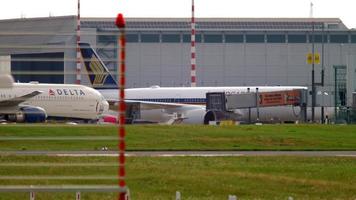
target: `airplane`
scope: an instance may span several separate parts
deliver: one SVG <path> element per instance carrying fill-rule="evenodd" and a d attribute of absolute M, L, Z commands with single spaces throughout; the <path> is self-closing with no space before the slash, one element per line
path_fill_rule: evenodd
<path fill-rule="evenodd" d="M 41 84 L 37 82 L 23 83 L 14 83 L 12 76 L 8 75 L 2 75 L 0 78 L 0 116 L 4 120 L 12 122 L 26 122 L 30 123 L 41 122 L 45 122 L 47 118 L 85 120 L 83 121 L 97 120 L 99 115 L 107 111 L 109 106 L 108 103 L 100 93 L 94 89 L 83 85 L 65 84 Z"/>
<path fill-rule="evenodd" d="M 154 86 L 147 88 L 137 88 L 125 89 L 126 96 L 125 103 L 130 104 L 140 103 L 141 112 L 140 116 L 143 121 L 168 122 L 176 122 L 192 124 L 206 124 L 210 121 L 214 121 L 217 116 L 211 116 L 206 109 L 206 93 L 211 92 L 224 92 L 227 94 L 237 94 L 249 92 L 256 92 L 256 87 L 261 92 L 267 92 L 293 90 L 307 90 L 307 87 L 297 86 L 273 86 L 229 87 L 165 87 Z M 93 87 L 97 89 L 109 102 L 111 110 L 116 110 L 118 95 L 117 83 L 110 73 L 108 69 L 94 50 L 88 43 L 80 43 L 80 49 L 84 61 L 84 65 L 88 73 L 89 80 Z M 247 122 L 249 118 L 255 121 L 275 122 L 294 121 L 301 120 L 301 110 L 299 106 L 287 105 L 289 106 L 266 107 L 255 109 L 237 109 L 233 111 L 237 116 L 238 120 Z M 329 108 L 325 112 L 327 115 L 332 116 L 334 109 Z M 315 119 L 321 119 L 320 112 L 316 112 Z M 312 112 L 308 106 L 307 113 Z M 115 121 L 110 118 L 109 121 Z"/>

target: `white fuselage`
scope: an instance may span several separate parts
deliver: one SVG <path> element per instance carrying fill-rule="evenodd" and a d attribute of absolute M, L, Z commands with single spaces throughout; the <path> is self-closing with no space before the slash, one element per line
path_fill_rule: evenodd
<path fill-rule="evenodd" d="M 92 88 L 81 85 L 67 84 L 50 84 L 28 83 L 14 83 L 12 88 L 0 88 L 0 101 L 5 101 L 28 94 L 35 91 L 40 91 L 40 94 L 28 99 L 17 106 L 5 108 L 1 108 L 0 113 L 7 113 L 11 112 L 19 106 L 35 106 L 43 108 L 49 117 L 69 118 L 86 119 L 97 119 L 99 115 L 108 110 L 108 103 L 100 93 Z"/>
<path fill-rule="evenodd" d="M 256 86 L 254 87 L 160 87 L 140 88 L 126 89 L 126 99 L 129 100 L 145 101 L 150 102 L 174 103 L 194 105 L 201 105 L 201 109 L 205 109 L 206 97 L 206 93 L 211 92 L 224 92 L 227 94 L 236 94 L 249 92 L 255 92 L 257 87 L 259 92 L 266 92 L 281 91 L 299 89 L 307 89 L 307 87 L 293 86 Z M 257 111 L 259 114 L 259 120 L 264 121 L 295 121 L 301 119 L 301 111 L 299 107 L 289 105 L 287 106 L 266 107 L 257 109 L 252 107 L 250 110 L 251 121 L 255 121 L 257 117 Z M 158 121 L 167 121 L 171 116 L 160 109 L 154 110 L 142 111 L 141 117 L 146 119 Z M 103 94 L 106 99 L 118 99 L 118 94 L 116 89 L 109 89 L 107 90 L 98 90 Z M 238 111 L 241 115 L 240 121 L 249 121 L 249 109 L 239 109 Z M 332 108 L 325 108 L 325 115 L 332 116 L 334 111 Z M 315 113 L 315 119 L 321 119 L 320 108 L 316 108 Z M 308 118 L 310 118 L 311 109 L 307 107 Z M 202 123 L 203 119 L 199 120 L 196 120 L 192 123 Z"/>
<path fill-rule="evenodd" d="M 268 92 L 285 90 L 302 89 L 307 89 L 306 87 L 290 86 L 291 87 L 283 86 L 268 86 L 246 87 L 156 87 L 155 86 L 148 88 L 142 88 L 126 89 L 126 99 L 153 99 L 160 100 L 164 101 L 164 99 L 174 99 L 182 103 L 191 104 L 205 104 L 206 93 L 213 92 L 224 92 L 227 94 L 235 94 L 244 93 L 248 92 L 248 88 L 250 88 L 250 92 L 255 92 L 257 87 L 259 92 Z M 205 101 L 198 101 L 203 100 Z"/>
<path fill-rule="evenodd" d="M 144 100 L 149 99 L 153 101 L 162 102 L 164 101 L 172 103 L 200 104 L 205 104 L 206 93 L 211 92 L 224 92 L 227 94 L 235 94 L 244 93 L 248 92 L 248 88 L 250 88 L 250 92 L 255 92 L 257 87 L 259 92 L 268 92 L 285 90 L 302 89 L 307 89 L 306 87 L 292 86 L 267 86 L 245 87 L 156 87 L 155 86 L 148 88 L 133 88 L 125 90 L 126 94 L 126 99 L 131 100 Z M 104 89 L 98 91 L 103 94 L 106 99 L 118 99 L 118 93 L 117 89 Z M 204 102 L 200 101 L 198 100 L 204 100 Z M 177 102 L 172 102 L 173 100 Z"/>

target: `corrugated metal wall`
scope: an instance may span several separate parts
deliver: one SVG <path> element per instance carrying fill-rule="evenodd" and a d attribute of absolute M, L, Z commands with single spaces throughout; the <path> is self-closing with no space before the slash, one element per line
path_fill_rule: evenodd
<path fill-rule="evenodd" d="M 286 85 L 311 86 L 311 65 L 306 63 L 306 54 L 312 52 L 312 46 L 310 42 L 310 31 L 303 30 L 283 31 L 254 30 L 254 31 L 242 30 L 225 32 L 214 29 L 214 25 L 220 25 L 214 21 L 214 23 L 205 22 L 200 25 L 209 25 L 209 29 L 198 32 L 199 39 L 196 44 L 197 66 L 197 86 L 243 86 L 272 85 Z M 127 87 L 145 87 L 153 85 L 168 86 L 190 86 L 190 42 L 185 40 L 189 37 L 189 22 L 183 23 L 184 27 L 178 27 L 176 32 L 168 20 L 161 26 L 169 26 L 169 31 L 159 30 L 141 30 L 128 31 L 128 34 L 159 34 L 159 42 L 142 42 L 140 37 L 137 42 L 127 42 Z M 0 55 L 4 56 L 21 53 L 64 52 L 64 83 L 75 83 L 75 29 L 76 25 L 74 16 L 49 18 L 8 20 L 0 21 L 1 32 L 0 39 Z M 324 94 L 328 92 L 327 96 L 317 95 L 318 101 L 333 102 L 334 78 L 334 66 L 347 66 L 347 92 L 348 104 L 351 105 L 352 95 L 356 88 L 356 32 L 342 29 L 325 32 L 330 36 L 324 46 L 325 84 L 324 88 L 317 87 Z M 107 29 L 100 26 L 100 20 L 96 19 L 97 27 L 83 27 L 81 42 L 89 42 L 98 52 L 110 69 L 116 74 L 116 67 L 117 43 L 116 38 L 117 30 L 113 29 L 110 20 L 103 20 L 102 24 L 108 24 Z M 177 34 L 181 35 L 181 41 L 167 42 L 162 42 L 162 34 Z M 316 82 L 320 82 L 321 64 L 315 66 Z M 322 53 L 322 45 L 319 40 L 315 45 L 315 52 Z M 235 41 L 227 38 L 229 34 L 241 35 Z M 88 84 L 85 71 L 83 71 L 82 79 L 84 84 Z M 349 35 L 349 41 L 337 43 L 337 40 L 345 40 L 344 35 Z M 108 40 L 100 40 L 102 34 L 108 34 Z M 294 39 L 288 38 L 289 34 L 297 35 Z M 229 23 L 229 28 L 233 28 L 234 22 Z M 279 41 L 280 38 L 286 38 L 286 42 Z M 40 33 L 34 36 L 26 33 Z M 210 35 L 210 41 L 207 41 L 206 35 Z M 88 23 L 91 19 L 88 19 L 82 23 Z M 157 23 L 150 22 L 152 26 Z M 35 49 L 28 47 L 34 45 Z M 145 22 L 140 22 L 143 27 Z M 187 30 L 183 29 L 188 26 Z"/>

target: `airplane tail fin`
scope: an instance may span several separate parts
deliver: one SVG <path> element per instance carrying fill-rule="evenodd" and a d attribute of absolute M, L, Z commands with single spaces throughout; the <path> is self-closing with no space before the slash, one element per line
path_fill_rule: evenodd
<path fill-rule="evenodd" d="M 113 77 L 110 73 L 108 69 L 94 50 L 88 43 L 79 43 L 80 49 L 84 62 L 85 67 L 88 73 L 89 79 L 91 83 L 93 88 L 100 89 L 117 88 L 117 83 Z"/>

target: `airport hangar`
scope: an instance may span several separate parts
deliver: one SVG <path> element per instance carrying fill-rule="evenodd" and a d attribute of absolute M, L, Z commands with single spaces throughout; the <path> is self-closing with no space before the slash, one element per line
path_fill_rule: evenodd
<path fill-rule="evenodd" d="M 322 67 L 326 70 L 324 86 L 316 86 L 316 106 L 352 106 L 352 93 L 356 91 L 356 30 L 347 28 L 340 19 L 334 18 L 197 18 L 196 23 L 197 86 L 260 86 L 269 85 L 304 86 L 311 88 L 312 80 L 312 64 L 307 63 L 307 55 L 311 53 L 314 45 L 314 53 L 320 55 L 320 64 L 314 64 L 315 72 L 315 82 L 320 84 Z M 17 81 L 24 82 L 33 81 L 57 83 L 75 83 L 76 75 L 76 29 L 77 25 L 76 16 L 62 16 L 62 17 L 28 18 L 0 20 L 0 71 L 11 71 Z M 138 87 L 148 87 L 153 85 L 166 86 L 190 86 L 191 57 L 190 53 L 191 43 L 191 26 L 189 18 L 127 18 L 126 32 L 127 40 L 127 88 Z M 81 18 L 81 42 L 90 43 L 112 72 L 116 74 L 118 44 L 117 40 L 119 33 L 114 24 L 114 18 Z M 82 84 L 89 84 L 85 69 L 82 67 Z"/>

